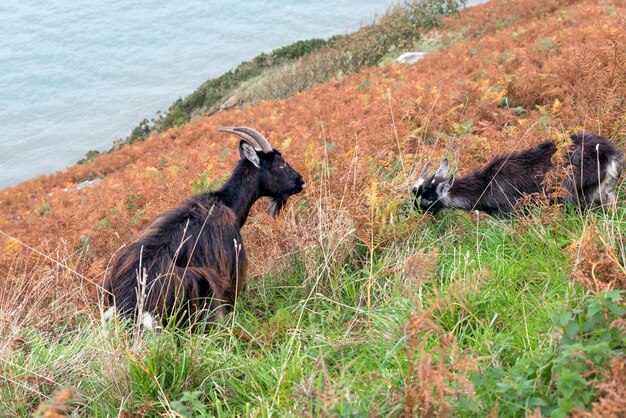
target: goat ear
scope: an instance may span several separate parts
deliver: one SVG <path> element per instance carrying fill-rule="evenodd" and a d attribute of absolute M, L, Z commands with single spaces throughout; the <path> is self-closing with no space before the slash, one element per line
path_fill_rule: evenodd
<path fill-rule="evenodd" d="M 448 192 L 454 183 L 454 175 L 451 176 L 451 177 L 441 184 L 440 196 L 441 194 L 442 196 L 448 193 Z"/>
<path fill-rule="evenodd" d="M 260 168 L 260 161 L 257 153 L 255 149 L 251 145 L 244 141 L 241 141 L 239 147 L 241 157 L 246 159 L 253 163 L 255 167 Z"/>
<path fill-rule="evenodd" d="M 435 173 L 435 177 L 445 177 L 447 174 L 449 166 L 448 159 L 444 159 L 439 168 L 437 169 Z"/>

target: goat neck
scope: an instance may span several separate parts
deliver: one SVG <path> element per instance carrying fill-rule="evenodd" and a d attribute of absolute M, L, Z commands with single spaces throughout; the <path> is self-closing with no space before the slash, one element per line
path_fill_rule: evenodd
<path fill-rule="evenodd" d="M 447 208 L 455 208 L 465 210 L 477 209 L 479 205 L 479 201 L 488 186 L 476 173 L 470 173 L 470 174 L 456 178 L 453 185 L 449 189 L 448 193 L 441 198 L 443 205 Z"/>
<path fill-rule="evenodd" d="M 252 206 L 261 196 L 259 192 L 259 177 L 258 170 L 253 164 L 243 158 L 238 163 L 232 175 L 227 181 L 214 195 L 221 199 L 235 214 L 240 228 L 244 226 Z"/>

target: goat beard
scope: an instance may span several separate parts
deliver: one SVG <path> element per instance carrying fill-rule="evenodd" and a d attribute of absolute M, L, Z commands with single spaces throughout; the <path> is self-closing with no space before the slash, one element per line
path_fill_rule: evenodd
<path fill-rule="evenodd" d="M 270 204 L 268 209 L 268 213 L 274 220 L 278 215 L 282 209 L 285 205 L 288 199 L 289 198 L 277 197 L 269 197 Z"/>

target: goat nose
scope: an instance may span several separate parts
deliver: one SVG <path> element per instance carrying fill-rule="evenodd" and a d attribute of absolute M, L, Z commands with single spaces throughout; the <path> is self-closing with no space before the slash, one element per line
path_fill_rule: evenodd
<path fill-rule="evenodd" d="M 304 189 L 306 187 L 306 183 L 303 179 L 302 181 L 301 179 L 302 183 L 301 187 Z"/>

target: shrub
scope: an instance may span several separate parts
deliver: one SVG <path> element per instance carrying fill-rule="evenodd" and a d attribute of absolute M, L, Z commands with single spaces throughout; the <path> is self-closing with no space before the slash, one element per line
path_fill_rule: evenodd
<path fill-rule="evenodd" d="M 581 408 L 589 408 L 599 395 L 594 389 L 595 384 L 603 380 L 602 373 L 610 367 L 612 357 L 623 352 L 626 347 L 626 336 L 619 325 L 626 311 L 623 304 L 623 292 L 617 291 L 600 292 L 589 300 L 584 310 L 567 310 L 555 313 L 554 325 L 562 335 L 560 346 L 553 348 L 546 348 L 541 358 L 521 358 L 508 373 L 500 367 L 493 368 L 488 372 L 474 380 L 479 385 L 498 380 L 494 394 L 500 401 L 500 412 L 507 416 L 515 416 L 540 406 L 542 414 L 549 414 L 554 417 L 564 417 Z"/>
<path fill-rule="evenodd" d="M 88 161 L 94 158 L 100 154 L 100 151 L 96 150 L 91 150 L 87 151 L 84 157 L 78 161 L 77 160 L 77 164 L 84 164 Z"/>
<path fill-rule="evenodd" d="M 293 60 L 306 55 L 318 49 L 326 44 L 326 40 L 317 38 L 308 40 L 298 41 L 292 44 L 276 49 L 270 55 L 271 60 Z"/>

